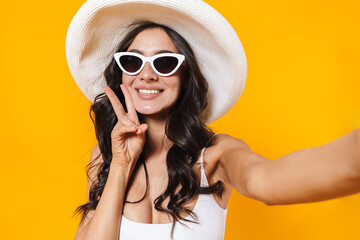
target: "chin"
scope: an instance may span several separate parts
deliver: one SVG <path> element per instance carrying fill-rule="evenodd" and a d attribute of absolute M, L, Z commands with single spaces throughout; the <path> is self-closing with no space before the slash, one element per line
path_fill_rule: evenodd
<path fill-rule="evenodd" d="M 148 108 L 141 106 L 143 107 L 137 108 L 136 107 L 136 111 L 141 114 L 144 115 L 148 116 L 155 115 L 162 115 L 166 114 L 166 115 L 168 114 L 168 110 L 166 108 L 164 109 L 155 109 L 150 107 Z"/>

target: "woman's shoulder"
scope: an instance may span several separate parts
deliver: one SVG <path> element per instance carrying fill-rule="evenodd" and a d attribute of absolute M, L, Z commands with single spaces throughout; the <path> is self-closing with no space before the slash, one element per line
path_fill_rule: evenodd
<path fill-rule="evenodd" d="M 242 149 L 251 151 L 251 150 L 248 144 L 243 140 L 232 136 L 227 134 L 217 134 L 213 137 L 215 138 L 214 143 L 215 148 L 220 152 L 223 153 L 227 151 L 229 151 L 237 149 Z"/>
<path fill-rule="evenodd" d="M 230 198 L 234 185 L 234 183 L 230 180 L 229 175 L 229 169 L 234 168 L 233 164 L 228 162 L 227 160 L 233 153 L 233 151 L 243 150 L 247 151 L 250 149 L 247 143 L 243 140 L 232 136 L 227 134 L 216 134 L 214 137 L 214 144 L 208 147 L 204 153 L 204 159 L 208 161 L 207 170 L 207 175 L 210 180 L 210 184 L 216 183 L 219 179 L 223 184 L 224 190 L 221 198 L 218 198 L 215 194 L 214 196 L 219 205 L 225 209 Z M 243 188 L 241 185 L 240 192 L 246 196 L 246 192 L 242 190 Z M 241 171 L 238 172 L 241 174 Z"/>
<path fill-rule="evenodd" d="M 243 140 L 232 136 L 227 134 L 216 134 L 214 144 L 209 152 L 212 157 L 212 159 L 220 169 L 223 175 L 227 175 L 228 170 L 235 164 L 234 161 L 239 162 L 244 162 L 252 151 L 247 143 Z"/>
<path fill-rule="evenodd" d="M 204 151 L 205 159 L 209 160 L 209 165 L 214 167 L 215 168 L 220 167 L 224 167 L 226 164 L 226 159 L 234 153 L 234 151 L 238 152 L 240 151 L 244 153 L 247 152 L 252 152 L 250 148 L 247 143 L 243 140 L 232 136 L 227 134 L 216 134 L 214 137 L 213 145 L 207 147 L 205 153 Z"/>

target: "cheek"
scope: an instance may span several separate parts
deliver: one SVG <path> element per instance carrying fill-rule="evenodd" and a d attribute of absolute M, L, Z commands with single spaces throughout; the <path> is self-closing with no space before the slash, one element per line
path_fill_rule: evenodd
<path fill-rule="evenodd" d="M 176 93 L 174 94 L 175 96 L 175 100 L 177 100 L 178 99 L 181 92 L 181 88 L 179 85 L 177 89 L 176 88 Z"/>
<path fill-rule="evenodd" d="M 172 77 L 166 79 L 165 83 L 169 89 L 170 89 L 175 93 L 179 93 L 182 87 L 181 81 L 181 77 L 180 73 L 176 73 L 178 74 L 172 76 Z"/>
<path fill-rule="evenodd" d="M 181 90 L 181 84 L 179 81 L 177 84 L 173 84 L 175 85 L 171 88 L 174 89 L 174 97 L 178 98 L 180 94 Z"/>
<path fill-rule="evenodd" d="M 131 87 L 133 80 L 133 79 L 128 76 L 123 74 L 122 79 L 122 83 L 127 87 L 130 92 L 131 92 Z"/>
<path fill-rule="evenodd" d="M 130 76 L 124 76 L 124 75 L 123 73 L 122 82 L 127 88 L 130 93 L 131 96 L 134 102 L 136 96 L 135 96 L 136 94 L 132 88 L 133 79 L 131 78 L 128 77 Z"/>
<path fill-rule="evenodd" d="M 130 81 L 131 83 L 131 78 L 127 75 L 123 73 L 122 74 L 122 83 L 125 85 L 129 85 Z"/>

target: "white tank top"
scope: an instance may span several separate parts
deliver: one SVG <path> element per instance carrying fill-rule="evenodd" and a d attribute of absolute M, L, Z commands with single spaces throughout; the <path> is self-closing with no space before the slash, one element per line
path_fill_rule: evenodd
<path fill-rule="evenodd" d="M 220 240 L 224 239 L 226 218 L 227 210 L 220 207 L 215 200 L 212 194 L 200 194 L 193 210 L 193 212 L 197 214 L 199 224 L 182 221 L 187 226 L 184 226 L 178 222 L 175 225 L 173 240 Z M 144 239 L 149 240 L 169 240 L 172 226 L 172 223 L 156 224 L 141 223 L 132 221 L 128 219 L 122 214 L 122 218 L 120 230 L 120 240 L 140 240 Z M 205 188 L 209 186 L 203 165 L 203 153 L 205 149 L 204 147 L 201 152 L 201 186 Z M 188 216 L 184 219 L 195 220 L 190 216 Z"/>

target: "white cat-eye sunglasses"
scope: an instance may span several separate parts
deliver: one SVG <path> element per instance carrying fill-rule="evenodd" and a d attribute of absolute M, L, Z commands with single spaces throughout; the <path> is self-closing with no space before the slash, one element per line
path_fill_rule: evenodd
<path fill-rule="evenodd" d="M 160 76 L 169 76 L 175 73 L 184 61 L 185 57 L 184 55 L 176 53 L 162 53 L 149 57 L 144 56 L 140 54 L 133 52 L 118 52 L 114 54 L 114 58 L 121 70 L 125 73 L 129 75 L 135 75 L 139 73 L 144 67 L 146 62 L 149 62 L 153 70 Z"/>

